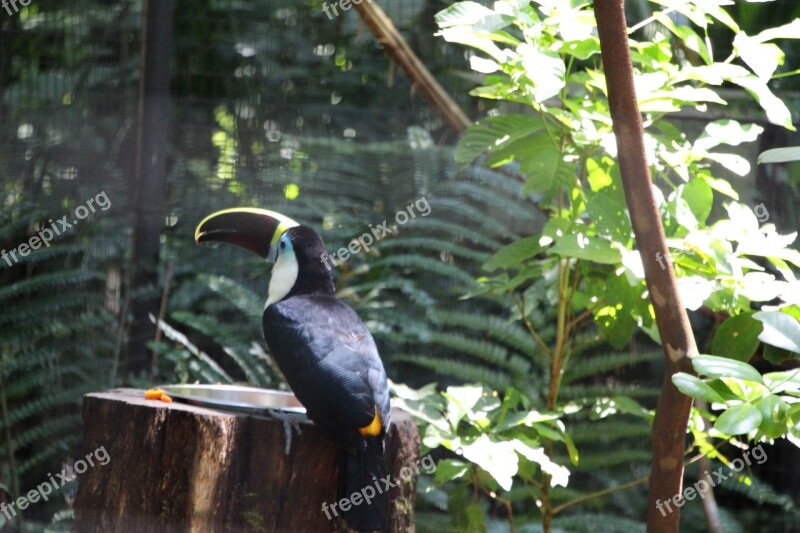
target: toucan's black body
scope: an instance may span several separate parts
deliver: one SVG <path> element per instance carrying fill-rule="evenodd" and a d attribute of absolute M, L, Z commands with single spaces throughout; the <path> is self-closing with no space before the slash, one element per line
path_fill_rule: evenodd
<path fill-rule="evenodd" d="M 354 311 L 333 296 L 304 295 L 291 297 L 267 307 L 263 316 L 264 336 L 272 354 L 296 395 L 306 408 L 310 418 L 334 435 L 343 447 L 354 448 L 361 446 L 361 436 L 357 430 L 372 423 L 377 408 L 384 427 L 389 421 L 389 398 L 384 369 L 371 335 Z"/>
<path fill-rule="evenodd" d="M 268 220 L 268 212 L 227 210 L 211 216 L 198 225 L 196 241 L 216 240 L 233 243 L 280 262 L 280 254 L 292 254 L 289 278 L 297 271 L 290 288 L 274 297 L 271 280 L 270 298 L 263 314 L 264 336 L 271 353 L 295 394 L 306 408 L 308 416 L 331 435 L 342 449 L 337 500 L 348 498 L 386 476 L 383 449 L 385 434 L 390 422 L 390 408 L 387 378 L 373 338 L 356 313 L 336 297 L 332 276 L 326 265 L 324 244 L 320 236 L 309 227 L 297 225 L 285 229 L 285 217 L 273 223 Z M 385 529 L 388 516 L 388 496 L 385 492 L 376 496 L 369 505 L 353 506 L 343 514 L 349 526 L 362 532 Z M 254 227 L 271 234 L 259 237 L 271 245 L 266 246 L 254 238 Z M 250 218 L 262 216 L 248 224 Z"/>
<path fill-rule="evenodd" d="M 387 475 L 383 457 L 383 442 L 390 419 L 389 396 L 385 373 L 372 337 L 366 327 L 353 310 L 333 296 L 320 295 L 290 297 L 267 307 L 263 316 L 264 336 L 272 354 L 295 394 L 307 410 L 308 416 L 332 435 L 343 449 L 337 499 L 348 498 Z M 362 531 L 382 530 L 386 524 L 388 509 L 388 494 L 384 492 L 376 497 L 370 506 L 351 507 L 344 515 L 350 526 Z M 371 424 L 377 413 L 381 420 L 381 428 L 377 435 L 363 435 L 357 430 Z"/>

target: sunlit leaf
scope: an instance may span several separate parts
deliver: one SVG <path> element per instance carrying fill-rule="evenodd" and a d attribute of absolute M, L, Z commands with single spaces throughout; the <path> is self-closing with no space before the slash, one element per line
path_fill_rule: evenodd
<path fill-rule="evenodd" d="M 692 358 L 693 369 L 700 374 L 712 377 L 733 377 L 763 384 L 763 379 L 757 370 L 748 364 L 742 362 L 727 358 L 709 355 L 698 355 Z"/>
<path fill-rule="evenodd" d="M 742 124 L 735 120 L 724 119 L 712 122 L 706 125 L 703 132 L 694 143 L 695 148 L 706 151 L 721 144 L 727 144 L 732 146 L 736 146 L 742 143 L 755 141 L 758 137 L 764 131 L 763 127 L 756 124 Z"/>
<path fill-rule="evenodd" d="M 743 31 L 736 35 L 733 42 L 734 50 L 761 80 L 769 80 L 778 68 L 784 61 L 784 53 L 778 46 L 773 43 L 764 43 L 755 38 L 747 36 Z"/>
<path fill-rule="evenodd" d="M 469 463 L 455 459 L 442 459 L 437 462 L 434 479 L 437 484 L 442 484 L 462 477 L 469 471 Z"/>
<path fill-rule="evenodd" d="M 514 443 L 507 441 L 493 442 L 485 433 L 468 445 L 463 445 L 460 451 L 464 458 L 474 463 L 491 475 L 504 490 L 510 490 L 513 476 L 518 472 L 518 457 L 516 453 Z"/>
<path fill-rule="evenodd" d="M 555 245 L 548 250 L 549 253 L 555 254 L 567 257 L 582 259 L 604 264 L 618 264 L 621 260 L 622 255 L 619 248 L 613 245 L 610 241 L 596 237 L 590 237 L 582 233 L 567 235 L 557 241 Z"/>
<path fill-rule="evenodd" d="M 761 311 L 754 314 L 753 318 L 763 323 L 763 330 L 759 337 L 762 342 L 796 353 L 800 353 L 800 322 L 795 318 L 785 313 L 778 311 Z"/>
<path fill-rule="evenodd" d="M 734 435 L 745 434 L 757 428 L 762 420 L 761 412 L 753 405 L 749 403 L 744 403 L 729 408 L 723 413 L 718 418 L 714 425 L 715 429 L 727 435 Z"/>

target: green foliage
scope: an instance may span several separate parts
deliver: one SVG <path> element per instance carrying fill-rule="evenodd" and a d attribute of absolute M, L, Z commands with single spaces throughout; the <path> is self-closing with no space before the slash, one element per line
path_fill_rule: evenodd
<path fill-rule="evenodd" d="M 785 436 L 800 446 L 800 403 L 796 402 L 800 394 L 800 370 L 773 372 L 762 375 L 753 367 L 743 362 L 717 356 L 702 355 L 692 358 L 693 368 L 703 379 L 684 373 L 673 375 L 673 382 L 677 388 L 686 394 L 716 404 L 722 404 L 727 409 L 718 416 L 708 414 L 709 419 L 715 420 L 714 429 L 724 436 L 745 435 L 757 441 Z"/>
<path fill-rule="evenodd" d="M 773 40 L 800 38 L 800 20 L 751 35 L 743 32 L 724 7 L 703 2 L 659 2 L 651 16 L 632 31 L 631 48 L 640 107 L 644 114 L 646 150 L 652 173 L 664 191 L 657 198 L 669 247 L 654 258 L 641 257 L 635 247 L 616 159 L 618 149 L 612 128 L 591 3 L 501 0 L 489 7 L 473 2 L 458 2 L 436 15 L 441 38 L 471 48 L 470 67 L 484 82 L 470 93 L 480 98 L 505 101 L 508 109 L 529 109 L 533 113 L 493 114 L 469 128 L 456 149 L 456 163 L 463 166 L 477 161 L 491 168 L 514 168 L 525 180 L 522 190 L 550 219 L 494 253 L 482 266 L 486 273 L 468 293 L 473 298 L 504 298 L 512 310 L 509 319 L 520 322 L 541 355 L 533 360 L 549 377 L 530 398 L 546 412 L 561 412 L 569 405 L 559 401 L 559 393 L 570 381 L 612 370 L 621 360 L 612 356 L 597 365 L 586 364 L 582 339 L 602 339 L 618 349 L 626 346 L 638 329 L 659 340 L 644 280 L 645 267 L 675 268 L 683 303 L 692 311 L 701 307 L 730 316 L 713 338 L 714 366 L 702 368 L 722 384 L 739 379 L 759 382 L 761 375 L 746 364 L 762 342 L 789 353 L 796 348 L 796 280 L 793 269 L 800 266 L 800 253 L 788 247 L 797 235 L 781 236 L 745 205 L 720 171 L 742 176 L 750 171 L 748 161 L 722 147 L 755 141 L 764 128 L 731 120 L 710 121 L 698 136 L 691 136 L 668 120 L 669 114 L 690 107 L 702 112 L 726 103 L 719 88 L 730 83 L 750 93 L 771 123 L 794 130 L 788 108 L 766 84 L 784 62 L 783 53 Z M 514 476 L 536 487 L 545 531 L 549 531 L 556 508 L 550 473 L 528 478 L 501 432 L 491 406 L 475 416 L 480 424 L 442 424 L 465 400 L 431 392 L 438 416 L 412 405 L 425 430 L 425 443 L 463 452 L 464 437 L 483 451 L 471 460 L 478 468 L 447 462 L 447 477 L 481 490 L 487 477 L 498 486 L 484 491 L 512 517 L 515 497 L 511 487 Z M 760 390 L 756 396 L 737 399 L 716 421 L 722 438 L 760 428 L 776 437 L 793 430 L 788 401 Z M 724 403 L 724 390 L 688 375 L 677 375 L 676 386 L 713 402 Z M 450 498 L 456 523 L 481 528 L 479 499 Z M 716 58 L 707 33 L 712 26 L 724 28 L 733 41 L 731 56 L 721 62 Z M 487 360 L 498 359 L 501 353 L 443 337 L 464 353 L 484 352 Z M 630 397 L 621 397 L 622 412 L 648 419 L 650 414 Z M 568 433 L 538 434 L 549 461 L 558 459 L 551 445 Z M 605 428 L 600 412 L 617 402 L 595 397 L 594 425 Z M 486 466 L 484 459 L 500 454 L 506 458 L 504 471 Z M 776 309 L 753 314 L 750 307 L 777 300 Z M 711 218 L 716 205 L 724 201 L 728 219 Z M 708 436 L 696 430 L 696 444 L 708 454 Z M 649 24 L 648 40 L 635 40 L 635 30 Z M 571 405 L 588 405 L 593 399 L 588 396 Z M 686 19 L 678 23 L 670 14 L 676 12 Z M 791 327 L 782 329 L 773 324 L 779 320 Z M 712 359 L 694 358 L 697 366 Z M 758 389 L 741 386 L 749 394 Z"/>
<path fill-rule="evenodd" d="M 556 445 L 551 461 L 569 468 L 578 486 L 605 489 L 624 483 L 647 455 L 641 444 L 657 389 L 639 377 L 657 352 L 605 353 L 598 344 L 624 347 L 639 326 L 656 338 L 632 241 L 613 152 L 592 13 L 587 2 L 502 2 L 490 8 L 458 3 L 439 17 L 449 42 L 473 44 L 472 65 L 485 82 L 474 94 L 494 99 L 500 112 L 470 129 L 455 152 L 459 168 L 476 159 L 500 170 L 453 168 L 449 149 L 438 149 L 442 127 L 426 105 L 406 104 L 411 84 L 393 70 L 351 13 L 329 24 L 318 4 L 281 1 L 253 6 L 237 2 L 192 2 L 176 13 L 172 112 L 178 125 L 170 134 L 168 204 L 162 258 L 175 261 L 176 273 L 160 344 L 157 380 L 247 382 L 261 386 L 280 387 L 280 377 L 261 348 L 260 318 L 267 271 L 261 262 L 244 260 L 234 251 L 197 251 L 191 242 L 192 225 L 213 209 L 243 204 L 269 206 L 317 227 L 333 251 L 424 195 L 433 210 L 337 268 L 338 293 L 358 310 L 376 336 L 392 376 L 452 382 L 481 382 L 498 391 L 519 390 L 531 409 L 546 402 L 552 348 L 559 340 L 558 318 L 567 310 L 577 319 L 557 398 L 560 409 L 572 403 L 576 410 L 562 417 L 582 457 L 577 466 L 570 463 L 566 446 Z M 41 206 L 40 214 L 2 220 L 3 242 L 13 247 L 27 237 L 32 225 L 58 212 L 92 184 L 123 183 L 113 202 L 126 203 L 138 67 L 140 3 L 123 2 L 113 6 L 83 2 L 68 6 L 29 5 L 18 16 L 2 18 L 2 58 L 4 211 L 20 199 Z M 751 25 L 766 19 L 760 5 L 710 6 L 698 1 L 667 5 L 653 21 L 660 32 L 653 41 L 638 38 L 633 50 L 641 75 L 654 172 L 670 194 L 662 203 L 677 269 L 706 278 L 693 281 L 706 305 L 732 314 L 766 294 L 787 292 L 762 276 L 739 283 L 737 268 L 759 275 L 748 258 L 760 243 L 752 230 L 740 256 L 736 225 L 709 237 L 693 230 L 708 230 L 722 194 L 738 201 L 734 188 L 716 175 L 721 165 L 742 173 L 745 164 L 720 144 L 754 140 L 761 127 L 720 121 L 696 139 L 661 120 L 661 112 L 689 103 L 701 108 L 720 100 L 716 80 L 741 85 L 755 94 L 771 119 L 785 122 L 786 111 L 765 86 L 769 71 L 782 60 L 769 34 Z M 98 284 L 107 274 L 124 272 L 129 217 L 124 208 L 104 237 L 91 242 L 66 242 L 39 252 L 2 281 L 5 307 L 0 313 L 3 378 L 20 470 L 37 482 L 41 471 L 76 444 L 80 391 L 105 387 L 109 357 L 126 341 L 102 306 L 116 303 Z M 408 38 L 459 101 L 466 102 L 465 91 L 454 90 L 452 69 L 442 56 L 461 59 L 461 49 L 433 41 L 427 23 L 434 2 L 402 2 L 383 6 Z M 449 492 L 456 525 L 504 527 L 493 517 L 506 515 L 501 499 L 517 502 L 513 512 L 532 518 L 537 514 L 517 480 L 532 473 L 522 469 L 510 490 L 475 502 L 469 490 Z M 782 339 L 752 314 L 719 328 L 713 353 L 747 360 L 761 333 L 772 339 L 763 357 L 776 361 L 792 358 L 792 335 Z M 737 10 L 743 29 L 727 68 L 704 64 L 722 49 L 708 37 L 719 28 L 732 32 L 724 9 Z M 612 526 L 606 510 L 588 502 L 575 514 L 555 516 L 555 526 L 576 530 Z M 626 493 L 611 500 L 619 526 L 633 530 L 640 495 Z M 559 311 L 559 263 L 581 274 L 569 306 Z M 504 440 L 508 433 L 462 420 L 452 434 Z M 558 503 L 587 495 L 573 484 L 553 490 Z M 768 257 L 785 277 L 794 257 Z M 425 498 L 446 506 L 449 497 L 436 487 Z M 696 25 L 690 28 L 664 12 L 673 8 Z M 487 487 L 497 485 L 487 471 L 471 478 Z M 775 233 L 762 252 L 787 246 Z M 792 306 L 763 310 L 794 316 Z M 724 260 L 732 248 L 740 262 Z M 735 333 L 749 341 L 740 350 Z"/>
<path fill-rule="evenodd" d="M 530 408 L 530 401 L 514 389 L 507 389 L 500 398 L 498 393 L 484 386 L 452 386 L 438 393 L 434 384 L 417 391 L 395 384 L 393 392 L 400 406 L 425 424 L 420 427 L 423 445 L 429 450 L 442 446 L 478 466 L 479 471 L 471 471 L 467 463 L 454 459 L 438 464 L 435 479 L 438 484 L 466 476 L 467 481 L 487 490 L 497 490 L 498 486 L 507 491 L 511 490 L 512 478 L 519 474 L 525 482 L 531 479 L 532 469 L 539 468 L 551 475 L 551 485 L 566 486 L 569 474 L 567 469 L 552 462 L 544 452 L 542 438 L 556 439 L 564 443 L 573 462 L 578 463 L 578 453 L 559 419 L 564 413 L 539 412 Z M 484 488 L 482 479 L 489 481 Z"/>
<path fill-rule="evenodd" d="M 46 472 L 59 470 L 65 457 L 76 453 L 81 439 L 80 403 L 84 394 L 108 386 L 114 338 L 107 333 L 116 329 L 115 321 L 104 307 L 103 292 L 104 273 L 81 268 L 81 248 L 63 238 L 47 247 L 34 251 L 11 266 L 3 263 L 0 272 L 4 285 L 0 292 L 0 353 L 0 430 L 4 460 L 8 467 L 7 490 L 14 497 L 20 497 L 22 489 L 45 477 Z M 0 217 L 3 249 L 12 250 L 35 234 L 41 213 L 28 207 L 23 203 L 7 208 Z M 84 340 L 92 337 L 103 338 L 103 342 L 88 343 Z"/>
<path fill-rule="evenodd" d="M 556 412 L 540 411 L 534 407 L 535 403 L 513 388 L 500 393 L 483 386 L 448 387 L 440 392 L 433 383 L 415 391 L 401 384 L 391 384 L 396 406 L 408 411 L 417 421 L 424 453 L 440 448 L 448 451 L 438 463 L 435 476 L 421 495 L 422 501 L 432 503 L 445 499 L 452 521 L 448 527 L 490 528 L 491 519 L 475 509 L 483 509 L 474 499 L 467 497 L 474 490 L 487 495 L 505 507 L 504 516 L 513 508 L 516 522 L 532 521 L 536 518 L 534 494 L 528 488 L 537 484 L 542 472 L 546 472 L 557 502 L 566 504 L 586 494 L 582 491 L 566 488 L 571 473 L 594 485 L 616 471 L 627 472 L 638 462 L 642 469 L 650 457 L 647 450 L 635 445 L 649 435 L 649 426 L 638 421 L 652 415 L 636 401 L 624 395 L 568 402 Z M 638 512 L 631 507 L 629 497 L 624 512 L 634 521 Z M 556 442 L 557 446 L 546 451 L 546 441 Z M 568 419 L 571 429 L 567 434 L 565 423 Z M 617 486 L 619 480 L 602 488 Z M 604 472 L 604 477 L 597 479 L 598 471 Z M 605 386 L 604 393 L 614 392 Z"/>

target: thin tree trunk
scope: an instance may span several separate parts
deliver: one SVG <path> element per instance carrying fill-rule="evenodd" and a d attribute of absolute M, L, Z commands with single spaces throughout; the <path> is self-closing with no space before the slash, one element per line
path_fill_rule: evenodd
<path fill-rule="evenodd" d="M 685 309 L 681 302 L 672 268 L 661 269 L 655 259 L 657 254 L 666 255 L 668 250 L 658 208 L 652 191 L 652 184 L 645 153 L 642 121 L 635 93 L 633 71 L 628 45 L 627 25 L 624 13 L 624 0 L 595 0 L 595 7 L 610 108 L 617 144 L 621 176 L 635 236 L 645 270 L 646 282 L 655 311 L 656 320 L 665 355 L 665 372 L 652 429 L 652 455 L 647 516 L 648 532 L 678 532 L 680 519 L 680 508 L 672 504 L 672 512 L 660 512 L 656 503 L 670 500 L 681 492 L 682 485 L 686 429 L 692 400 L 678 391 L 670 380 L 676 372 L 692 372 L 690 358 L 698 353 Z"/>
<path fill-rule="evenodd" d="M 170 66 L 174 4 L 173 0 L 146 0 L 144 4 L 141 61 L 141 75 L 137 116 L 136 165 L 134 176 L 134 201 L 133 240 L 130 265 L 131 276 L 126 291 L 144 289 L 145 294 L 134 296 L 131 300 L 132 319 L 127 357 L 122 375 L 126 379 L 131 373 L 145 376 L 151 366 L 147 356 L 147 342 L 154 338 L 156 330 L 148 315 L 157 313 L 160 301 L 157 289 L 161 229 L 164 225 L 166 170 L 166 147 L 168 126 Z"/>

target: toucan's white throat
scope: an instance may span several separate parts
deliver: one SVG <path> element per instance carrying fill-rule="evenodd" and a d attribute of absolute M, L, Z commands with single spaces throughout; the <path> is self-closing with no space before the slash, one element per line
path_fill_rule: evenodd
<path fill-rule="evenodd" d="M 292 251 L 287 253 L 280 253 L 273 267 L 268 292 L 268 297 L 265 308 L 272 304 L 282 300 L 291 290 L 294 286 L 298 276 L 299 266 L 295 255 Z"/>

